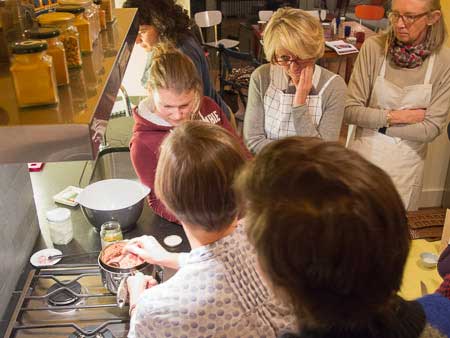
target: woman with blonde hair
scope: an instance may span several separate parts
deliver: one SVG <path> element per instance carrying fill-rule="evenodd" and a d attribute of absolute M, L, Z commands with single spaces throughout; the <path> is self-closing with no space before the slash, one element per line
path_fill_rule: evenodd
<path fill-rule="evenodd" d="M 349 147 L 359 152 L 390 175 L 402 197 L 403 202 L 408 210 L 417 210 L 422 186 L 427 145 L 442 133 L 450 107 L 450 49 L 444 46 L 447 32 L 439 0 L 392 0 L 392 11 L 389 15 L 390 23 L 387 33 L 370 38 L 364 44 L 357 59 L 351 78 L 346 102 L 345 117 L 346 123 L 357 125 L 355 138 L 349 137 Z"/>
<path fill-rule="evenodd" d="M 247 145 L 252 152 L 256 153 L 273 140 L 295 135 L 320 137 L 326 140 L 337 140 L 340 132 L 344 109 L 345 82 L 341 77 L 315 64 L 324 52 L 324 36 L 320 21 L 301 9 L 283 8 L 275 12 L 264 31 L 264 52 L 270 63 L 259 67 L 252 75 L 250 82 L 248 100 L 244 124 L 244 138 Z"/>
<path fill-rule="evenodd" d="M 161 44 L 154 48 L 152 65 L 149 70 L 148 88 L 149 92 L 148 98 L 142 101 L 134 112 L 135 123 L 130 144 L 131 159 L 136 173 L 141 182 L 151 188 L 148 200 L 150 205 L 155 213 L 169 221 L 178 223 L 177 218 L 168 211 L 155 196 L 154 191 L 155 170 L 158 158 L 158 150 L 163 138 L 175 127 L 186 120 L 198 119 L 222 126 L 238 138 L 223 112 L 215 102 L 202 94 L 202 85 L 193 62 L 185 55 L 169 44 Z"/>
<path fill-rule="evenodd" d="M 127 282 L 130 293 L 130 338 L 149 337 L 259 337 L 274 338 L 282 332 L 296 328 L 292 309 L 275 300 L 257 270 L 254 250 L 248 242 L 243 226 L 238 220 L 239 208 L 233 187 L 235 177 L 246 162 L 247 155 L 242 146 L 229 132 L 217 126 L 198 121 L 187 121 L 175 129 L 166 137 L 161 146 L 161 152 L 156 172 L 156 194 L 181 222 L 192 249 L 189 253 L 175 253 L 166 251 L 152 236 L 144 236 L 131 240 L 125 250 L 138 255 L 149 263 L 178 269 L 175 275 L 161 284 L 144 291 L 148 283 L 147 278 L 139 275 L 129 278 Z"/>

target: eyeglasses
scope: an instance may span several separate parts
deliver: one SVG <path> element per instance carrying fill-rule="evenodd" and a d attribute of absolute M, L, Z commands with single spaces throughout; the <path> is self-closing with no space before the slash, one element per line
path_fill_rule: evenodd
<path fill-rule="evenodd" d="M 281 66 L 289 66 L 293 63 L 300 65 L 309 63 L 313 62 L 313 59 L 300 59 L 300 58 L 287 55 L 282 55 L 277 57 L 275 56 L 272 61 L 272 62 Z"/>
<path fill-rule="evenodd" d="M 415 15 L 401 15 L 400 13 L 396 12 L 390 12 L 388 17 L 392 22 L 396 22 L 401 18 L 403 22 L 406 26 L 409 26 L 413 24 L 419 19 L 424 16 L 429 14 L 430 12 L 428 11 L 423 13 Z"/>

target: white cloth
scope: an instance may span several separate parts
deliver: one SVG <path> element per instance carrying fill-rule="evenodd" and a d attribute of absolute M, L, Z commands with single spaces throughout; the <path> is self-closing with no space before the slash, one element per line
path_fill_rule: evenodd
<path fill-rule="evenodd" d="M 292 112 L 293 102 L 295 94 L 287 93 L 289 82 L 289 78 L 281 66 L 271 65 L 270 73 L 271 82 L 265 94 L 264 99 L 265 123 L 265 133 L 269 139 L 279 139 L 285 137 L 297 135 L 294 124 L 294 118 Z M 330 83 L 337 75 L 335 75 L 328 80 L 317 95 L 308 95 L 306 102 L 307 107 L 316 127 L 318 126 L 322 117 L 322 95 Z M 320 79 L 321 69 L 319 66 L 315 65 L 312 82 L 313 88 L 317 88 Z"/>
<path fill-rule="evenodd" d="M 184 337 L 188 338 L 207 337 L 276 337 L 285 331 L 295 331 L 295 317 L 292 310 L 275 301 L 255 269 L 256 257 L 253 249 L 247 239 L 243 228 L 240 224 L 233 233 L 211 244 L 192 250 L 183 265 L 171 279 L 146 291 L 138 301 L 135 314 L 131 319 L 129 337 Z"/>
<path fill-rule="evenodd" d="M 427 143 L 410 141 L 384 135 L 376 130 L 358 128 L 355 139 L 350 141 L 349 147 L 357 151 L 367 159 L 387 172 L 391 177 L 400 195 L 407 210 L 417 210 L 422 188 L 424 165 L 427 149 Z M 385 79 L 386 59 L 384 61 L 379 75 L 376 79 L 371 95 L 369 106 L 376 108 L 390 110 L 415 109 L 427 109 L 431 103 L 432 86 L 430 80 L 436 54 L 431 54 L 423 84 L 412 85 L 402 88 Z"/>

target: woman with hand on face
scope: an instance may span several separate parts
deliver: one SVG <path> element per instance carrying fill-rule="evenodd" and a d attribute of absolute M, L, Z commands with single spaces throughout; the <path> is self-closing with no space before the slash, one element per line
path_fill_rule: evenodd
<path fill-rule="evenodd" d="M 248 100 L 244 123 L 244 139 L 249 149 L 255 154 L 271 141 L 293 135 L 321 137 L 325 140 L 338 140 L 344 111 L 344 99 L 346 88 L 344 80 L 339 76 L 315 64 L 324 52 L 324 37 L 321 25 L 317 19 L 300 9 L 283 8 L 274 13 L 264 31 L 264 50 L 266 57 L 272 63 L 261 66 L 253 72 L 250 82 Z"/>
<path fill-rule="evenodd" d="M 259 337 L 274 338 L 284 331 L 294 329 L 295 322 L 292 310 L 274 299 L 256 269 L 254 252 L 238 219 L 239 209 L 233 188 L 234 179 L 245 163 L 247 155 L 242 146 L 229 132 L 218 126 L 199 121 L 187 121 L 176 128 L 167 136 L 161 146 L 161 152 L 156 172 L 155 190 L 158 197 L 180 220 L 192 250 L 184 254 L 166 252 L 152 236 L 142 236 L 131 241 L 124 249 L 138 255 L 150 263 L 179 269 L 172 278 L 154 287 L 154 281 L 143 276 L 130 277 L 127 281 L 131 300 L 130 307 L 131 317 L 129 337 Z"/>
<path fill-rule="evenodd" d="M 195 66 L 203 86 L 203 95 L 210 97 L 218 104 L 225 113 L 228 119 L 230 112 L 228 107 L 221 97 L 217 93 L 210 79 L 209 68 L 203 49 L 193 33 L 193 24 L 186 11 L 173 0 L 125 0 L 123 7 L 138 9 L 139 27 L 138 35 L 135 42 L 148 53 L 147 61 L 142 76 L 141 83 L 144 88 L 147 88 L 148 74 L 148 70 L 152 61 L 152 52 L 154 47 L 161 42 L 168 42 L 172 44 L 191 59 Z"/>
<path fill-rule="evenodd" d="M 345 116 L 346 123 L 357 125 L 355 137 L 350 138 L 349 148 L 359 152 L 369 160 L 387 172 L 394 182 L 407 209 L 417 210 L 422 186 L 424 167 L 428 143 L 432 142 L 443 130 L 450 107 L 450 49 L 443 46 L 447 34 L 439 0 L 393 0 L 392 11 L 389 15 L 390 25 L 386 34 L 378 35 L 367 40 L 362 47 L 354 68 L 350 82 L 346 103 Z"/>
<path fill-rule="evenodd" d="M 142 183 L 151 188 L 149 203 L 155 213 L 172 222 L 178 223 L 177 218 L 164 207 L 154 194 L 154 183 L 159 147 L 162 141 L 172 129 L 184 121 L 192 119 L 198 119 L 206 121 L 212 124 L 217 124 L 228 130 L 238 139 L 238 138 L 223 112 L 213 100 L 208 97 L 202 95 L 202 85 L 194 65 L 188 57 L 168 44 L 160 44 L 153 50 L 153 61 L 149 71 L 148 87 L 149 97 L 141 102 L 134 112 L 133 116 L 135 120 L 132 137 L 130 143 L 130 153 L 133 166 L 138 177 Z"/>

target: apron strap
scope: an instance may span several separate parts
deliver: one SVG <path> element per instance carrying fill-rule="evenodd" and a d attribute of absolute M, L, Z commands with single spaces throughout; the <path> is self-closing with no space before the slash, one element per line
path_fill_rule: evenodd
<path fill-rule="evenodd" d="M 424 84 L 429 84 L 430 82 L 431 77 L 434 64 L 435 58 L 436 53 L 433 53 L 430 57 L 426 73 L 424 81 Z"/>
<path fill-rule="evenodd" d="M 320 96 L 322 96 L 323 93 L 331 82 L 333 82 L 331 81 L 339 75 L 336 74 L 334 75 L 329 79 L 328 80 L 324 85 L 318 94 Z"/>

